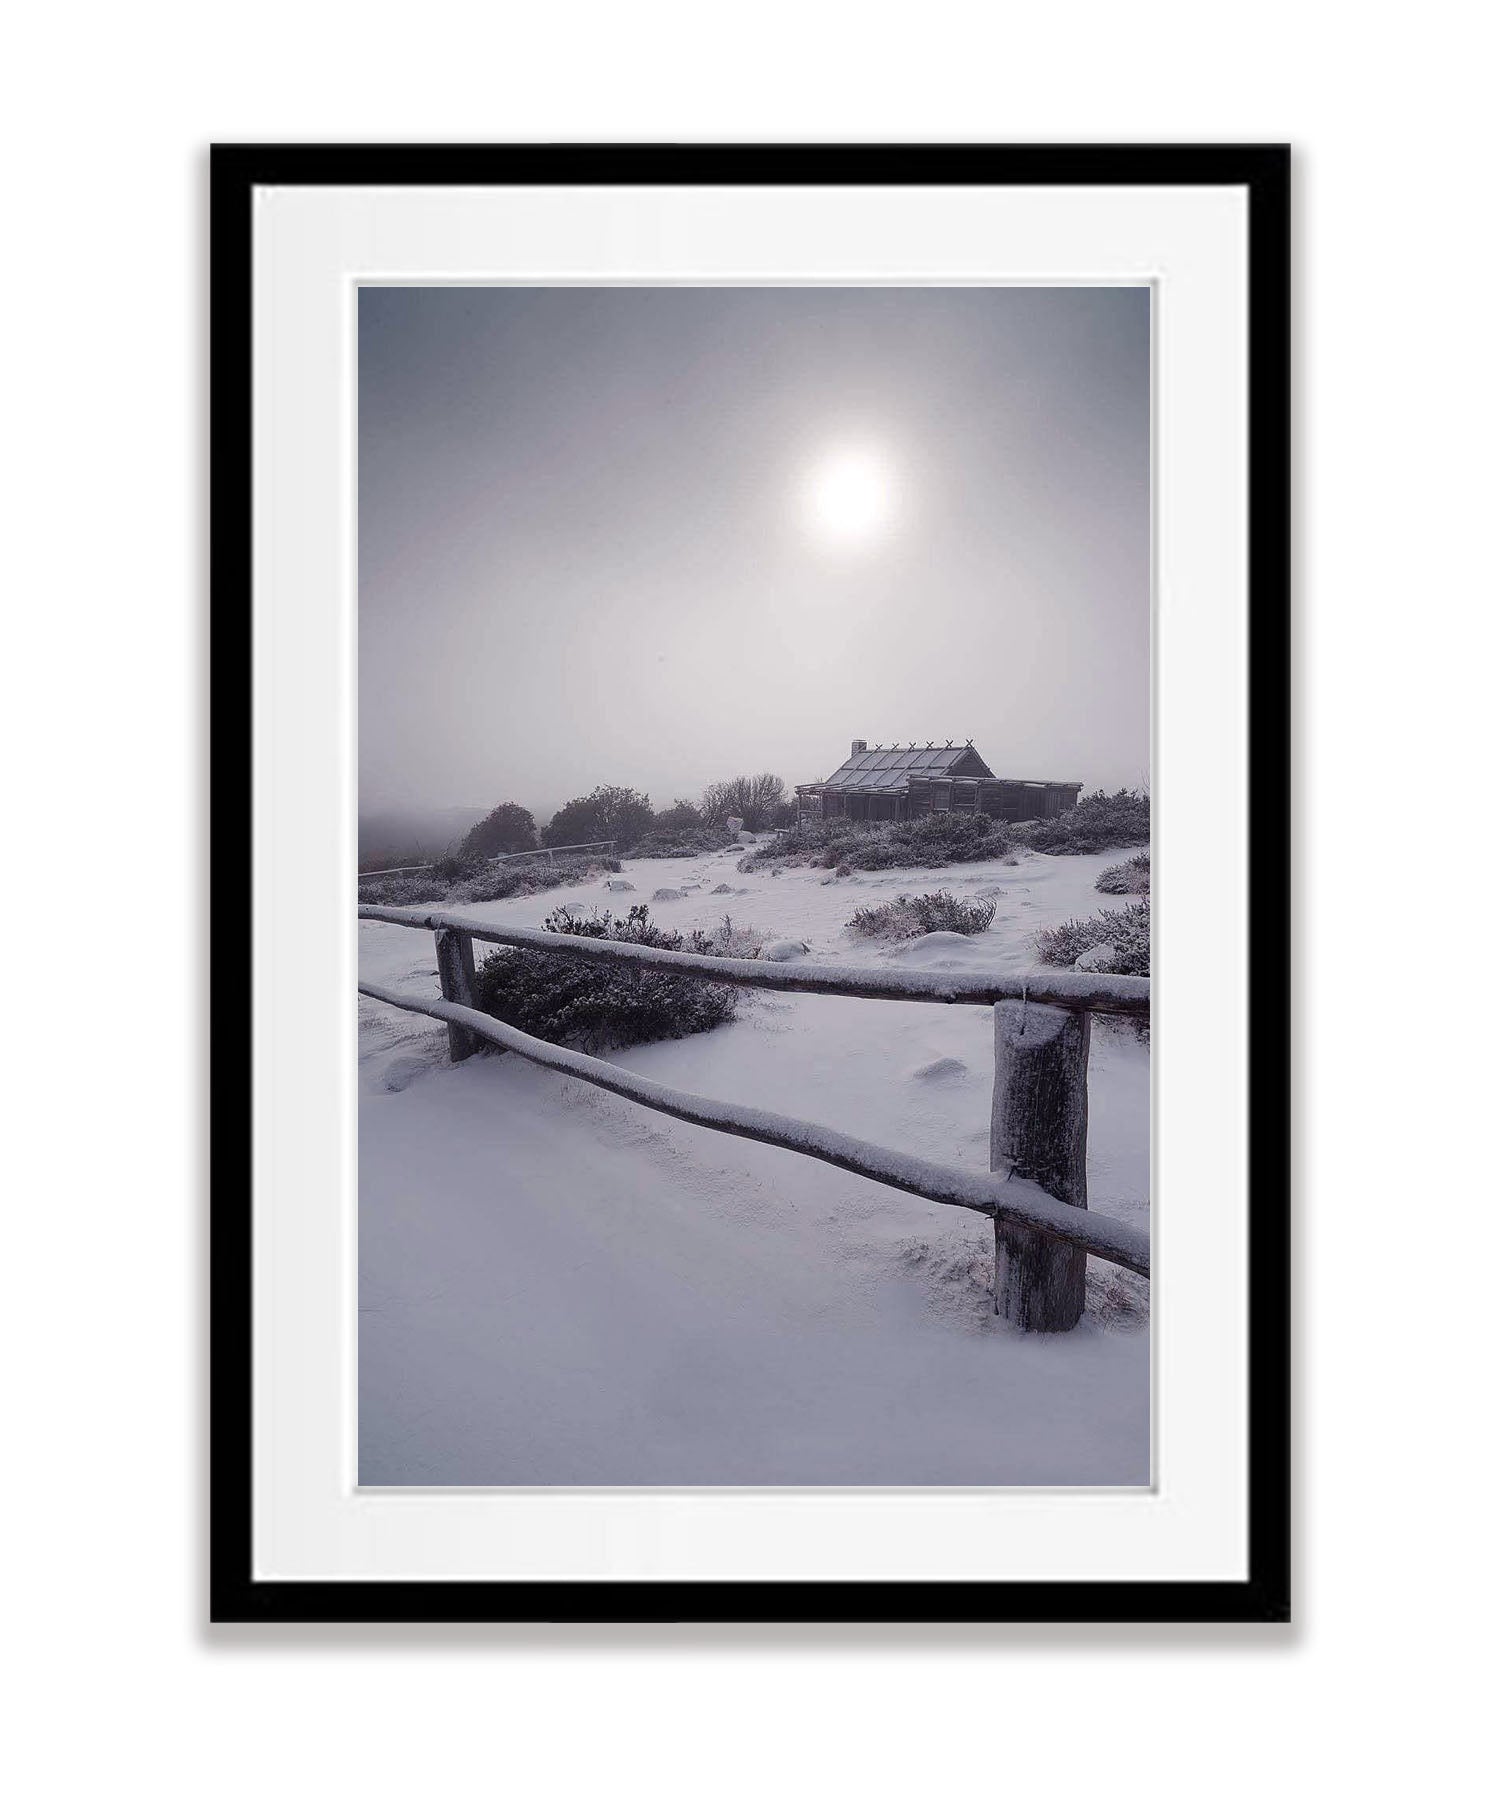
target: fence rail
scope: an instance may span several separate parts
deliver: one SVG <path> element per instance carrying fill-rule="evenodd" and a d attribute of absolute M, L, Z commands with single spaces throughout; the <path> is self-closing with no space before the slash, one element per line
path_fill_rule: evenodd
<path fill-rule="evenodd" d="M 934 1202 L 966 1208 L 1014 1224 L 1043 1229 L 1057 1239 L 1143 1274 L 1149 1274 L 1149 1243 L 1141 1232 L 1055 1199 L 1031 1181 L 958 1170 L 873 1145 L 831 1128 L 760 1109 L 676 1090 L 602 1060 L 537 1039 L 472 1008 L 440 1000 L 418 1000 L 371 983 L 361 983 L 360 992 L 370 998 L 447 1022 L 535 1063 L 606 1089 L 645 1107 L 712 1129 L 773 1145 L 826 1162 Z"/>
<path fill-rule="evenodd" d="M 630 964 L 728 985 L 869 999 L 988 1006 L 1010 999 L 1085 1011 L 1140 1017 L 1150 1016 L 1149 978 L 1061 971 L 1025 977 L 849 968 L 841 964 L 771 963 L 748 959 L 722 958 L 484 922 L 464 914 L 370 905 L 358 908 L 361 919 L 433 931 L 451 931 L 479 941 L 601 963 Z"/>
<path fill-rule="evenodd" d="M 717 958 L 489 923 L 461 914 L 360 905 L 361 920 L 434 932 L 442 999 L 417 997 L 361 981 L 359 991 L 370 999 L 446 1022 L 454 1061 L 488 1044 L 674 1117 L 821 1160 L 939 1204 L 962 1206 L 992 1218 L 995 1237 L 995 1309 L 1028 1330 L 1069 1330 L 1082 1315 L 1087 1255 L 1150 1276 L 1149 1234 L 1088 1211 L 1086 1186 L 1087 1078 L 1091 1013 L 1149 1017 L 1150 982 L 1144 978 L 1066 973 L 1024 978 L 933 974 Z M 534 1038 L 475 1008 L 473 945 L 475 940 L 746 987 L 922 1003 L 990 1005 L 994 1012 L 996 1065 L 989 1174 L 955 1169 L 865 1142 L 822 1125 L 666 1087 L 611 1063 Z"/>
<path fill-rule="evenodd" d="M 357 872 L 357 880 L 361 881 L 383 876 L 423 872 L 429 872 L 436 866 L 431 864 L 421 864 Z"/>
<path fill-rule="evenodd" d="M 505 853 L 490 860 L 498 863 L 535 857 L 544 857 L 554 861 L 556 856 L 585 851 L 614 851 L 616 840 L 600 840 L 595 842 L 567 845 L 545 846 L 538 849 L 521 852 Z"/>
<path fill-rule="evenodd" d="M 591 843 L 551 846 L 524 852 L 503 853 L 483 860 L 487 863 L 492 864 L 533 857 L 546 856 L 551 863 L 557 856 L 581 851 L 600 850 L 613 852 L 617 840 L 601 840 Z M 357 879 L 364 880 L 382 876 L 433 871 L 436 864 L 423 864 L 358 872 Z"/>

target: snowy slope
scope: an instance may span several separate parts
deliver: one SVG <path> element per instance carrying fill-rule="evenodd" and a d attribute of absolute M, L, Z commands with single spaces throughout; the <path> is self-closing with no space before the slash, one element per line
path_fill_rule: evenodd
<path fill-rule="evenodd" d="M 360 1188 L 361 1480 L 372 1484 L 1139 1483 L 1149 1478 L 1147 1283 L 1092 1263 L 1089 1314 L 1074 1333 L 1042 1339 L 994 1320 L 987 1295 L 991 1242 L 988 1223 L 772 1148 L 710 1134 L 507 1056 L 448 1066 L 442 1026 L 361 999 Z M 707 1035 L 619 1052 L 616 1060 L 672 1085 L 772 1107 L 959 1166 L 987 1167 L 992 1053 L 988 1010 L 742 992 L 737 1021 Z M 1016 972 L 1035 966 L 1030 941 L 1038 927 L 1109 904 L 1092 886 L 1113 855 L 862 874 L 832 882 L 826 870 L 739 873 L 735 852 L 625 866 L 637 892 L 605 895 L 600 882 L 463 909 L 481 917 L 534 926 L 563 900 L 623 907 L 664 887 L 697 889 L 651 907 L 660 922 L 687 930 L 723 919 L 808 943 L 817 960 Z M 1144 1227 L 1148 1222 L 1149 1056 L 1130 1026 L 1095 1021 L 1090 1087 L 1090 1207 Z M 982 937 L 878 947 L 843 930 L 856 905 L 939 887 L 998 898 L 996 922 Z M 392 987 L 436 992 L 432 937 L 385 924 L 360 925 L 361 975 Z"/>

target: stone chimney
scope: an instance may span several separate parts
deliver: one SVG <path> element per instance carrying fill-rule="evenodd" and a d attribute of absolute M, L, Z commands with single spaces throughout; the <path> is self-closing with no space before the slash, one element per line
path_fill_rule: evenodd
<path fill-rule="evenodd" d="M 856 756 L 866 751 L 867 747 L 866 740 L 860 738 L 852 739 L 850 756 Z"/>

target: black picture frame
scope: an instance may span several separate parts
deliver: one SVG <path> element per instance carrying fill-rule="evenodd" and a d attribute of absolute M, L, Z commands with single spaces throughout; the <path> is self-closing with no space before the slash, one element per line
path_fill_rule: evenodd
<path fill-rule="evenodd" d="M 1250 724 L 1250 1041 L 1248 1555 L 1245 1581 L 690 1582 L 272 1581 L 255 1579 L 252 1562 L 252 1378 L 251 1047 L 245 1021 L 246 946 L 243 934 L 215 934 L 212 957 L 209 1613 L 212 1621 L 331 1622 L 1275 1622 L 1290 1619 L 1290 1104 L 1289 1100 L 1290 155 L 1287 145 L 607 146 L 216 145 L 211 152 L 211 879 L 225 891 L 244 892 L 251 777 L 251 221 L 254 190 L 263 186 L 450 186 L 513 184 L 1224 186 L 1243 188 L 1248 200 Z"/>

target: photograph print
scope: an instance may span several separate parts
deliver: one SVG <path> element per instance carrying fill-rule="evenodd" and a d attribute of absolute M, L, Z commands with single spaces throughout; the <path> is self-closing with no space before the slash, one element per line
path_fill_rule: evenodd
<path fill-rule="evenodd" d="M 365 1487 L 1141 1487 L 1151 1483 L 1151 286 L 1133 285 L 909 287 L 360 286 L 357 295 L 358 750 L 358 1482 Z"/>

